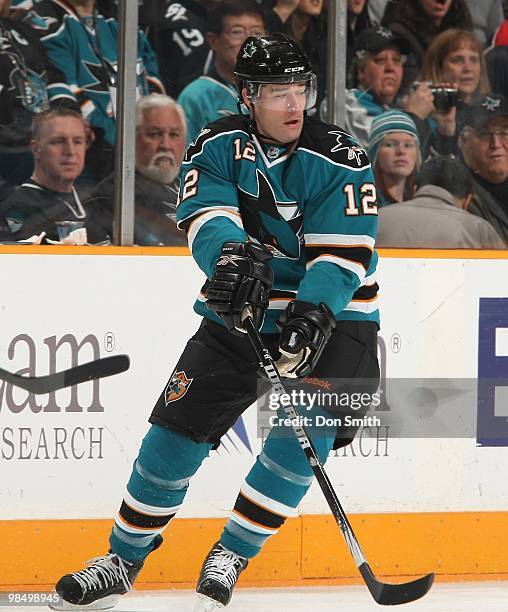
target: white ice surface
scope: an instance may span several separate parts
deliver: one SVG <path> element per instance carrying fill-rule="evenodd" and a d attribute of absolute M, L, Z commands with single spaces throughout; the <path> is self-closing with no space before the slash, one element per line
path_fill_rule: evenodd
<path fill-rule="evenodd" d="M 362 586 L 332 587 L 301 587 L 264 589 L 238 588 L 230 605 L 226 608 L 228 612 L 379 612 L 383 609 L 413 612 L 506 612 L 508 608 L 508 582 L 483 582 L 481 583 L 435 584 L 427 595 L 419 601 L 394 608 L 379 607 L 371 598 L 366 588 Z M 192 612 L 194 601 L 194 593 L 189 591 L 176 590 L 174 591 L 140 591 L 124 596 L 113 610 L 117 612 Z M 47 609 L 42 607 L 16 607 L 11 611 L 38 612 Z"/>

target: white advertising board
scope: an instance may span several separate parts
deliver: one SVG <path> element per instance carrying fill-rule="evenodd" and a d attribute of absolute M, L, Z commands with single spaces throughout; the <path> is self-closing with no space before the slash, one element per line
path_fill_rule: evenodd
<path fill-rule="evenodd" d="M 128 353 L 132 366 L 125 374 L 43 396 L 32 396 L 5 383 L 0 386 L 0 519 L 107 518 L 116 512 L 153 405 L 165 385 L 183 347 L 200 322 L 191 307 L 203 279 L 191 257 L 79 255 L 2 255 L 5 285 L 0 300 L 0 365 L 8 370 L 39 375 L 69 367 L 73 358 L 81 363 L 108 354 Z M 503 298 L 508 299 L 508 260 L 410 259 L 381 259 L 379 279 L 382 301 L 381 359 L 387 377 L 476 378 L 479 365 L 480 297 L 488 308 L 500 311 L 496 328 L 493 360 L 508 356 L 508 320 L 503 324 Z M 382 431 L 366 429 L 351 448 L 331 456 L 326 467 L 346 510 L 353 512 L 389 512 L 465 510 L 505 510 L 508 499 L 507 446 L 479 446 L 476 437 L 449 439 L 393 439 Z M 234 430 L 194 478 L 181 516 L 225 516 L 233 503 L 240 484 L 262 445 L 256 434 L 256 413 L 252 407 L 244 416 L 245 432 Z M 299 508 L 302 513 L 326 513 L 328 507 L 314 486 Z M 503 388 L 496 390 L 495 418 L 505 424 Z"/>

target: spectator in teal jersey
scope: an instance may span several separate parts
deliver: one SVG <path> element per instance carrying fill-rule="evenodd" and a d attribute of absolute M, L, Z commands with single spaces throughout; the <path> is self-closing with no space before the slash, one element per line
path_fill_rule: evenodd
<path fill-rule="evenodd" d="M 116 128 L 115 121 L 117 78 L 117 52 L 118 22 L 112 18 L 107 19 L 97 11 L 94 0 L 43 0 L 33 5 L 39 15 L 45 18 L 47 30 L 41 38 L 51 61 L 62 70 L 68 83 L 78 99 L 83 116 L 90 124 L 94 131 L 95 142 L 87 157 L 87 169 L 97 178 L 103 178 L 112 168 Z M 139 96 L 147 94 L 151 91 L 164 92 L 164 88 L 160 82 L 156 57 L 145 36 L 139 31 L 137 43 L 138 48 L 137 63 L 137 92 Z M 96 163 L 94 167 L 89 166 L 92 160 Z"/>
<path fill-rule="evenodd" d="M 185 87 L 178 98 L 178 102 L 184 109 L 188 125 L 187 144 L 192 141 L 206 124 L 217 119 L 238 113 L 237 104 L 238 96 L 233 72 L 238 52 L 247 37 L 261 35 L 265 32 L 265 23 L 262 9 L 255 0 L 231 0 L 222 3 L 209 13 L 207 40 L 213 52 L 213 67 L 207 75 L 200 76 Z"/>
<path fill-rule="evenodd" d="M 30 126 L 34 116 L 55 107 L 65 105 L 78 110 L 76 100 L 69 86 L 64 83 L 64 76 L 49 60 L 36 31 L 20 18 L 25 12 L 11 10 L 11 0 L 0 0 L 0 192 L 5 191 L 1 186 L 17 186 L 30 176 L 33 169 L 33 161 L 29 145 L 31 138 Z"/>

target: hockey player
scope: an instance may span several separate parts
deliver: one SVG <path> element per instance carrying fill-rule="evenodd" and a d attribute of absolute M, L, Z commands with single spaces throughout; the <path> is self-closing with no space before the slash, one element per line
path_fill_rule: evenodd
<path fill-rule="evenodd" d="M 186 230 L 192 254 L 208 279 L 194 309 L 204 317 L 200 328 L 187 345 L 149 420 L 153 424 L 144 439 L 111 534 L 109 553 L 85 569 L 63 577 L 56 586 L 64 604 L 91 610 L 108 607 L 131 587 L 147 555 L 162 542 L 161 533 L 181 506 L 190 480 L 202 462 L 247 407 L 267 388 L 257 384 L 257 359 L 243 328 L 244 315 L 249 312 L 278 363 L 281 374 L 288 378 L 301 377 L 311 390 L 316 381 L 327 383 L 329 390 L 340 389 L 346 379 L 362 379 L 365 391 L 376 391 L 379 374 L 376 343 L 378 326 L 375 238 L 377 213 L 372 171 L 366 154 L 342 128 L 305 117 L 304 111 L 315 103 L 316 83 L 307 58 L 295 43 L 281 34 L 247 38 L 239 53 L 235 70 L 242 102 L 249 108 L 250 116 L 232 116 L 207 125 L 188 149 L 183 165 L 178 217 L 180 227 Z M 198 582 L 196 610 L 213 610 L 228 604 L 240 573 L 290 515 L 294 515 L 312 480 L 312 471 L 290 427 L 274 427 L 244 483 L 221 537 L 205 559 Z M 307 430 L 323 463 L 331 449 L 351 444 L 357 430 L 310 426 Z M 333 406 L 314 409 L 314 415 L 350 414 L 350 407 Z"/>

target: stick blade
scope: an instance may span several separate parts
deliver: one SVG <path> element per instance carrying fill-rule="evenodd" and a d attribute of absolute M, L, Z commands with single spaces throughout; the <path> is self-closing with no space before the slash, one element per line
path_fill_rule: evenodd
<path fill-rule="evenodd" d="M 64 372 L 62 387 L 67 387 L 86 382 L 115 375 L 126 371 L 130 366 L 130 360 L 128 355 L 114 355 L 86 363 L 70 369 Z"/>
<path fill-rule="evenodd" d="M 383 583 L 377 580 L 367 562 L 363 562 L 359 567 L 359 569 L 371 594 L 376 602 L 381 605 L 398 605 L 411 602 L 421 598 L 430 590 L 434 580 L 434 574 L 432 573 L 410 582 L 401 584 L 391 584 Z"/>

